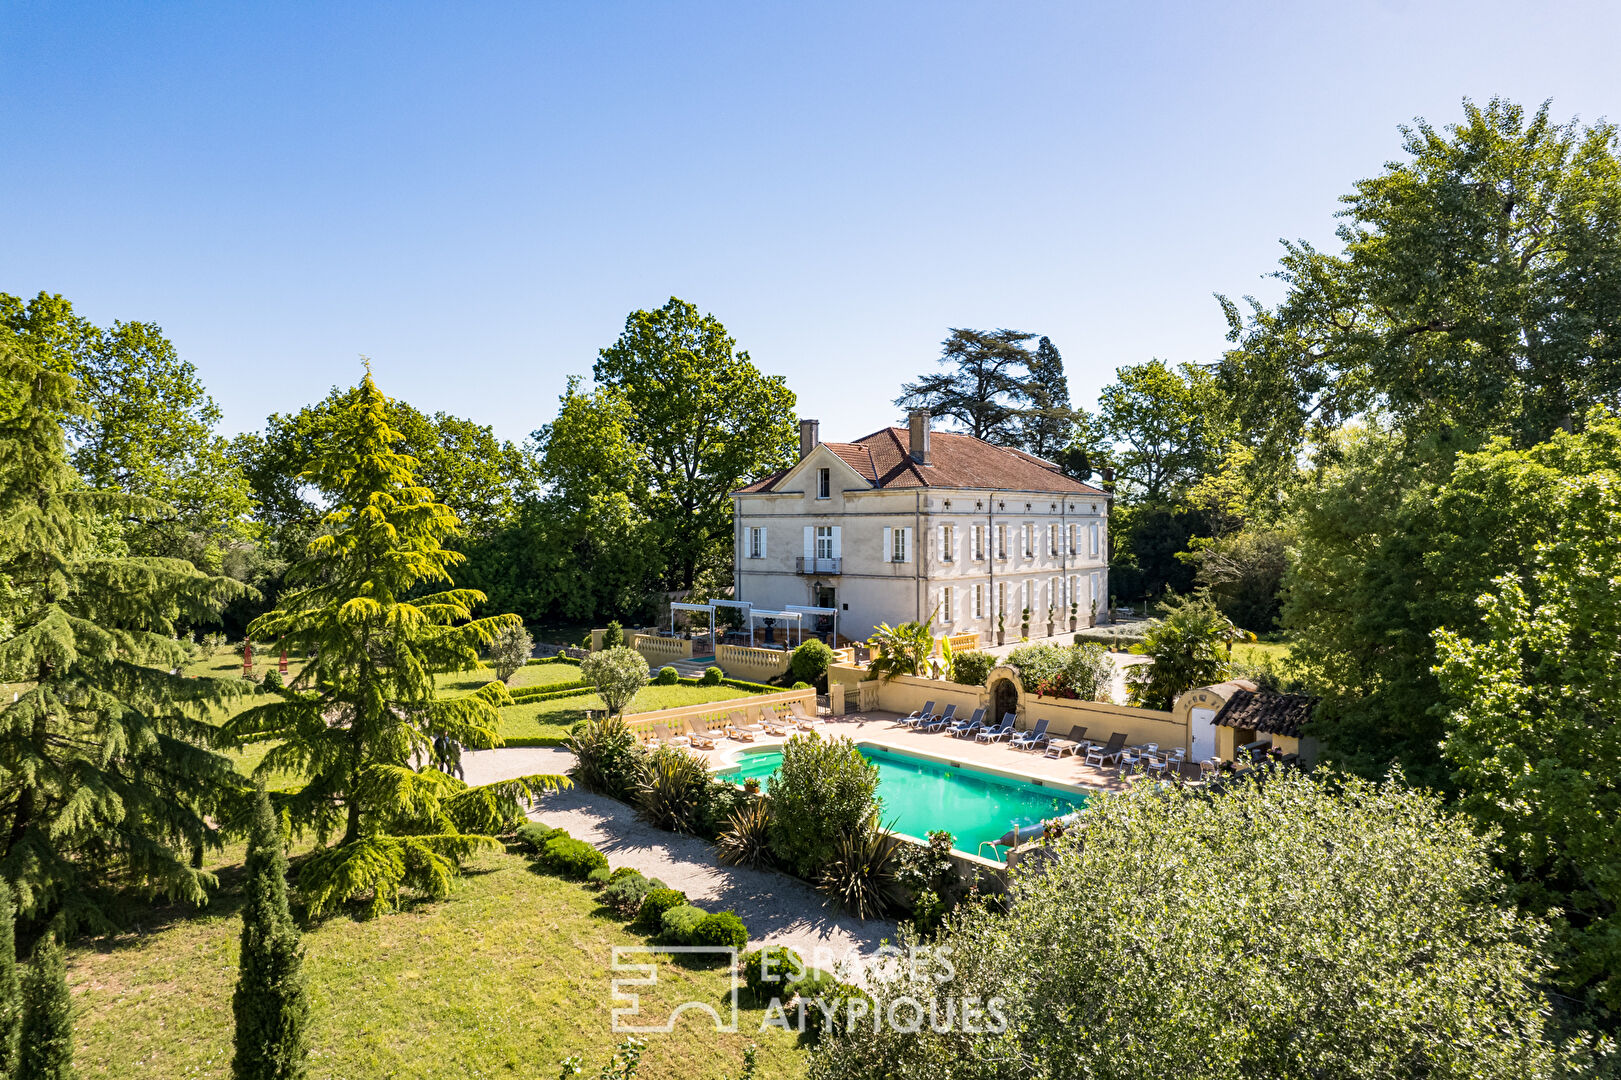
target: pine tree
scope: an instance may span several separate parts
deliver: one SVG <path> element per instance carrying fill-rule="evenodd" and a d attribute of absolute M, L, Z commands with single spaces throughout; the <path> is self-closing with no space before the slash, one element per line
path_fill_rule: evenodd
<path fill-rule="evenodd" d="M 1043 335 L 1030 359 L 1024 386 L 1027 405 L 1019 419 L 1023 448 L 1035 456 L 1054 462 L 1070 443 L 1075 420 L 1075 412 L 1071 405 L 1067 378 L 1060 353 L 1048 338 Z"/>
<path fill-rule="evenodd" d="M 53 930 L 42 936 L 35 946 L 31 967 L 24 983 L 21 1041 L 15 1080 L 70 1080 L 75 1075 L 72 1064 L 72 1044 L 73 1040 L 71 996 L 67 984 L 64 952 Z"/>
<path fill-rule="evenodd" d="M 323 843 L 338 832 L 339 842 L 314 854 L 299 870 L 299 888 L 313 917 L 350 899 L 366 898 L 369 915 L 395 907 L 402 885 L 443 897 L 467 855 L 495 844 L 489 835 L 520 814 L 520 799 L 567 782 L 559 777 L 530 777 L 475 789 L 431 767 L 436 743 L 476 748 L 499 746 L 497 705 L 512 700 L 498 681 L 469 696 L 439 699 L 434 674 L 479 667 L 479 652 L 503 629 L 521 624 L 515 615 L 472 619 L 483 593 L 455 588 L 424 594 L 428 586 L 452 586 L 450 571 L 464 556 L 442 546 L 459 528 L 456 516 L 415 480 L 416 461 L 397 450 L 403 436 L 389 424 L 386 399 L 368 373 L 356 393 L 345 398 L 328 439 L 302 477 L 334 497 L 322 534 L 309 543 L 306 558 L 292 568 L 278 607 L 250 624 L 249 634 L 313 657 L 278 701 L 241 713 L 228 727 L 243 739 L 277 741 L 261 762 L 260 775 L 283 772 L 306 777 L 305 785 L 282 802 L 295 829 L 312 830 Z"/>
<path fill-rule="evenodd" d="M 215 824 L 242 787 L 229 759 L 208 749 L 222 739 L 206 713 L 241 686 L 168 674 L 186 659 L 175 628 L 213 620 L 226 600 L 252 592 L 229 579 L 209 577 L 179 559 L 128 557 L 117 544 L 117 523 L 167 514 L 163 505 L 131 495 L 86 491 L 66 460 L 63 419 L 82 411 L 73 380 L 44 348 L 0 340 L 0 674 L 27 687 L 14 701 L 0 701 L 0 878 L 12 882 L 21 916 L 35 920 L 61 910 L 68 930 L 81 922 L 109 928 L 108 894 L 127 887 L 201 904 L 213 877 L 192 864 L 205 845 L 218 842 Z"/>
<path fill-rule="evenodd" d="M 9 886 L 0 880 L 0 1080 L 15 1080 L 22 1018 L 21 990 L 16 963 L 15 938 L 15 910 Z"/>
<path fill-rule="evenodd" d="M 280 827 L 266 791 L 259 789 L 246 858 L 247 878 L 237 986 L 234 993 L 235 1047 L 232 1070 L 233 1080 L 297 1080 L 305 1075 L 308 1006 L 299 932 L 289 908 L 286 879 L 287 864 Z"/>
<path fill-rule="evenodd" d="M 1019 419 L 1028 403 L 1027 375 L 1032 357 L 1025 344 L 1034 334 L 1001 328 L 990 332 L 955 327 L 943 344 L 938 363 L 946 369 L 904 384 L 894 403 L 903 408 L 928 408 L 935 417 L 949 417 L 957 421 L 969 435 L 1000 445 L 1016 445 L 1020 440 Z"/>

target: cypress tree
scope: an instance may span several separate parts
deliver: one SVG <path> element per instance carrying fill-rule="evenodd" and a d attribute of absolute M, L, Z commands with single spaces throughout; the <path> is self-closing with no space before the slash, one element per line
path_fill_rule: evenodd
<path fill-rule="evenodd" d="M 15 1080 L 22 1016 L 21 992 L 16 962 L 15 937 L 15 910 L 9 886 L 0 879 L 0 1080 Z"/>
<path fill-rule="evenodd" d="M 405 885 L 439 898 L 447 893 L 464 857 L 495 844 L 489 834 L 520 815 L 520 799 L 567 781 L 555 776 L 532 777 L 476 788 L 431 767 L 436 739 L 474 749 L 498 746 L 498 705 L 512 700 L 498 681 L 469 696 L 439 699 L 434 674 L 478 668 L 480 649 L 520 620 L 510 614 L 474 620 L 472 610 L 486 598 L 475 590 L 429 587 L 454 585 L 449 571 L 465 558 L 442 544 L 460 530 L 456 515 L 416 481 L 417 461 L 400 451 L 404 436 L 389 423 L 388 402 L 368 372 L 356 392 L 343 398 L 330 436 L 302 477 L 333 496 L 322 534 L 308 544 L 306 557 L 291 569 L 277 607 L 249 625 L 250 637 L 278 641 L 313 658 L 276 701 L 241 713 L 228 727 L 238 738 L 277 741 L 261 761 L 260 776 L 278 772 L 305 776 L 307 783 L 283 802 L 293 826 L 339 842 L 316 853 L 299 869 L 299 888 L 312 917 L 351 899 L 366 898 L 368 915 L 391 909 Z"/>
<path fill-rule="evenodd" d="M 21 1043 L 15 1080 L 70 1080 L 75 1075 L 72 1063 L 72 1029 L 71 996 L 67 986 L 64 952 L 53 931 L 48 931 L 36 944 L 30 969 L 24 982 Z"/>
<path fill-rule="evenodd" d="M 128 557 L 117 537 L 121 523 L 170 513 L 166 507 L 145 498 L 86 490 L 66 459 L 63 419 L 83 412 L 74 381 L 45 346 L 0 339 L 0 672 L 27 686 L 14 701 L 0 701 L 0 876 L 14 885 L 20 916 L 36 919 L 62 910 L 68 931 L 81 922 L 108 928 L 108 893 L 127 887 L 201 904 L 213 877 L 192 864 L 192 854 L 216 839 L 215 825 L 242 787 L 229 759 L 208 749 L 222 737 L 206 719 L 208 709 L 242 688 L 220 680 L 193 680 L 168 673 L 186 660 L 176 629 L 214 620 L 224 602 L 252 591 L 228 579 L 206 576 L 184 560 Z"/>
<path fill-rule="evenodd" d="M 247 878 L 237 986 L 234 993 L 235 1047 L 232 1070 L 233 1080 L 295 1080 L 305 1075 L 307 1000 L 299 932 L 289 908 L 286 879 L 287 864 L 280 827 L 265 789 L 259 788 L 246 859 Z"/>

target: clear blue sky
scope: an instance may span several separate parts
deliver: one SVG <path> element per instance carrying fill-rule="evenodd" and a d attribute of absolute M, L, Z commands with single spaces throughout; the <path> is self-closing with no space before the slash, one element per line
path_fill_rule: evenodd
<path fill-rule="evenodd" d="M 1280 236 L 1331 243 L 1338 196 L 1399 152 L 1397 125 L 1416 116 L 1452 121 L 1463 96 L 1553 100 L 1557 117 L 1617 118 L 1617 5 L 1490 3 L 1091 5 L 1003 0 L 994 3 L 484 4 L 5 4 L 0 29 L 0 114 L 4 119 L 0 292 L 62 292 L 91 320 L 154 320 L 200 370 L 234 433 L 355 381 L 367 353 L 386 392 L 523 437 L 552 416 L 566 374 L 585 373 L 631 311 L 679 295 L 718 315 L 764 370 L 784 375 L 827 438 L 850 438 L 892 421 L 898 383 L 931 366 L 948 326 L 1010 326 L 1049 334 L 1065 355 L 1076 402 L 1089 404 L 1117 366 L 1149 359 L 1211 360 L 1224 344 L 1214 291 L 1270 295 Z"/>

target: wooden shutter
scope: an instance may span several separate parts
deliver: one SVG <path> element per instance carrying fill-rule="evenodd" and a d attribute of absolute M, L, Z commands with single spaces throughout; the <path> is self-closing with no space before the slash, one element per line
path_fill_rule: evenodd
<path fill-rule="evenodd" d="M 885 527 L 882 531 L 882 561 L 887 563 L 893 561 L 892 557 L 893 547 L 892 545 L 893 539 L 892 535 L 893 531 L 891 527 Z"/>

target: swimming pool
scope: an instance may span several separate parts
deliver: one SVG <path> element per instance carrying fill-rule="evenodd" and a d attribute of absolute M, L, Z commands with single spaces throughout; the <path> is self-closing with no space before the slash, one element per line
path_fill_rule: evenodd
<path fill-rule="evenodd" d="M 862 754 L 879 766 L 878 796 L 883 800 L 882 818 L 886 826 L 921 839 L 931 830 L 945 829 L 953 833 L 955 849 L 977 855 L 980 843 L 999 839 L 1014 827 L 1028 827 L 1081 809 L 1087 800 L 1085 794 L 1043 786 L 868 745 L 859 747 Z M 779 748 L 743 752 L 736 767 L 720 774 L 736 783 L 751 777 L 764 780 L 778 768 L 783 756 Z"/>

